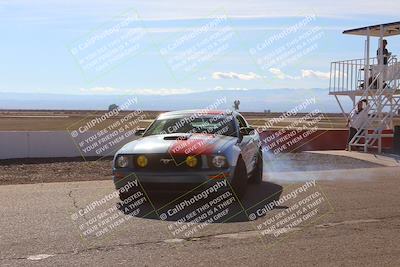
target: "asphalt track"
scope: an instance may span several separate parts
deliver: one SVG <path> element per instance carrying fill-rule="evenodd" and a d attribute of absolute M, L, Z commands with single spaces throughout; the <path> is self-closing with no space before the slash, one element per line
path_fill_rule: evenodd
<path fill-rule="evenodd" d="M 400 266 L 400 169 L 398 161 L 394 159 L 363 155 L 358 153 L 354 157 L 370 162 L 370 166 L 343 168 L 346 159 L 337 162 L 330 168 L 300 170 L 296 168 L 275 170 L 265 173 L 263 184 L 249 186 L 247 194 L 238 207 L 245 211 L 224 222 L 212 223 L 190 236 L 174 235 L 171 230 L 175 224 L 175 217 L 164 221 L 159 219 L 162 207 L 177 196 L 148 196 L 151 201 L 144 209 L 150 210 L 136 216 L 122 214 L 123 218 L 130 218 L 122 224 L 100 237 L 83 237 L 78 223 L 70 217 L 79 210 L 109 194 L 113 188 L 111 181 L 94 181 L 13 185 L 0 186 L 0 266 L 64 266 L 68 265 L 105 266 L 123 265 L 138 266 L 174 266 L 180 264 L 199 266 L 213 265 L 222 266 L 310 266 Z M 286 202 L 253 221 L 248 221 L 248 215 L 267 204 L 262 201 L 282 198 L 311 180 L 315 180 L 317 186 L 312 190 L 320 192 L 324 199 L 318 206 L 318 213 L 310 220 L 292 227 L 279 227 L 263 235 L 257 227 L 269 218 L 275 218 L 279 214 L 293 207 Z M 117 201 L 113 199 L 107 203 L 113 206 Z M 308 191 L 305 195 L 311 195 L 312 191 Z"/>

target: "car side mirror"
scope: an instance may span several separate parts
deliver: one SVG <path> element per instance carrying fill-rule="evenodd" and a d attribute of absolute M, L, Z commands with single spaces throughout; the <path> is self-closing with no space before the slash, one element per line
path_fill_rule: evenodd
<path fill-rule="evenodd" d="M 143 136 L 144 133 L 146 129 L 144 128 L 138 128 L 135 133 L 135 136 Z"/>
<path fill-rule="evenodd" d="M 240 135 L 244 136 L 253 134 L 254 130 L 254 128 L 250 127 L 241 127 L 240 130 Z"/>

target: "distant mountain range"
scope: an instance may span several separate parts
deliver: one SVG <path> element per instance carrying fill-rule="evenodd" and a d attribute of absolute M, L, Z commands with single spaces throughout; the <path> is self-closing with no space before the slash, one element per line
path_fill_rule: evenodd
<path fill-rule="evenodd" d="M 226 98 L 226 102 L 218 105 L 218 109 L 223 109 L 232 107 L 233 103 L 236 99 L 240 100 L 240 111 L 260 111 L 269 110 L 273 112 L 280 112 L 287 111 L 306 100 L 315 97 L 316 104 L 308 106 L 304 111 L 310 111 L 318 108 L 322 112 L 340 112 L 338 105 L 333 96 L 328 96 L 328 89 L 254 89 L 252 90 L 220 90 L 204 92 L 173 95 L 128 95 L 124 96 L 120 95 L 81 95 L 18 93 L 4 92 L 0 93 L 0 109 L 29 109 L 72 110 L 103 110 L 107 109 L 109 105 L 114 103 L 120 105 L 133 97 L 137 97 L 137 103 L 128 109 L 159 110 L 174 110 L 185 109 L 204 108 L 216 103 Z M 348 111 L 351 106 L 351 101 L 345 102 L 345 107 Z"/>

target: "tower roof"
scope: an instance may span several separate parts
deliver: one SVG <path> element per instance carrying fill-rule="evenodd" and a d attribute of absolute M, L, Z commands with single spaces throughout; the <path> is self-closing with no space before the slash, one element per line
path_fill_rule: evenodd
<path fill-rule="evenodd" d="M 370 36 L 380 37 L 380 26 L 384 27 L 383 28 L 383 37 L 398 35 L 400 35 L 400 21 L 396 22 L 389 23 L 383 24 L 368 26 L 354 29 L 346 30 L 342 33 L 345 34 L 350 34 L 354 35 L 367 36 L 367 29 L 369 28 L 370 32 Z"/>

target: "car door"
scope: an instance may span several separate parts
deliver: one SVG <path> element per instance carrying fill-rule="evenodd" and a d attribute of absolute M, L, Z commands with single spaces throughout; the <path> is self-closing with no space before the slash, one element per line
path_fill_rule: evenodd
<path fill-rule="evenodd" d="M 252 171 L 255 165 L 257 153 L 258 153 L 257 135 L 256 131 L 252 133 L 247 135 L 243 135 L 243 138 L 239 145 L 240 149 L 241 148 L 243 160 L 245 161 L 246 168 L 248 172 Z M 240 128 L 249 127 L 248 123 L 246 121 L 241 115 L 237 115 L 236 117 L 238 124 Z"/>

